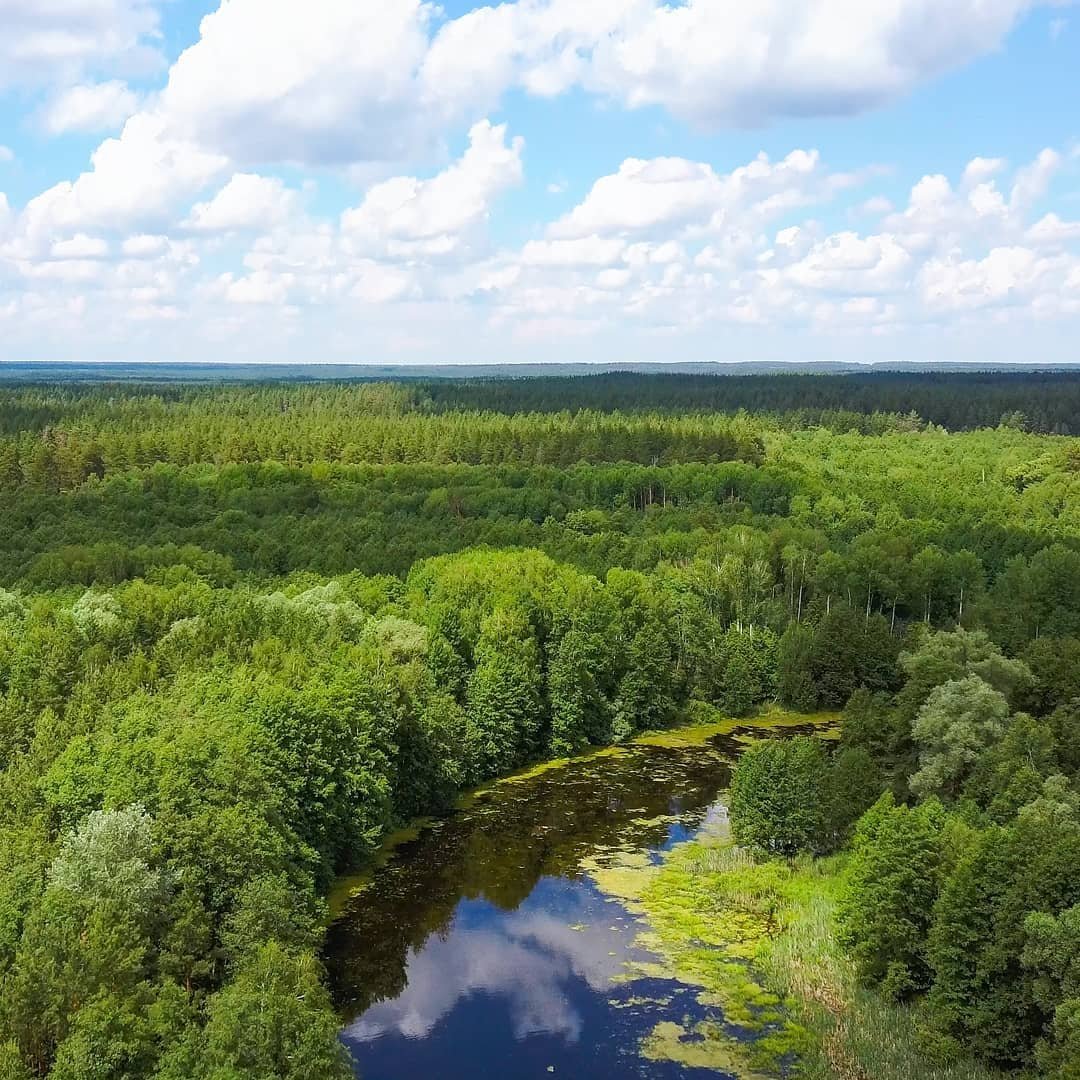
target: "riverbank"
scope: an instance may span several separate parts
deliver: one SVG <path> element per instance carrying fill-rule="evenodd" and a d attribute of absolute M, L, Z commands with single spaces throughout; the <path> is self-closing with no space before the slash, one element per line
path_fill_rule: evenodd
<path fill-rule="evenodd" d="M 713 740 L 730 736 L 740 745 L 770 733 L 805 728 L 826 739 L 838 738 L 840 713 L 826 711 L 800 713 L 774 705 L 762 708 L 748 716 L 738 718 L 729 716 L 705 702 L 693 701 L 687 711 L 686 723 L 638 734 L 623 742 L 593 747 L 578 755 L 540 761 L 461 793 L 449 813 L 455 814 L 473 807 L 478 800 L 510 785 L 520 784 L 573 765 L 626 755 L 636 747 L 655 747 L 671 749 L 705 748 Z M 414 841 L 442 819 L 428 816 L 403 823 L 386 835 L 373 855 L 364 863 L 338 878 L 327 894 L 328 915 L 331 922 L 339 917 L 353 898 L 369 883 L 373 875 L 388 862 L 399 848 Z"/>
<path fill-rule="evenodd" d="M 929 1037 L 921 1030 L 917 1010 L 889 1002 L 859 986 L 852 967 L 836 941 L 834 912 L 842 883 L 844 856 L 802 861 L 793 866 L 783 862 L 757 862 L 734 846 L 722 828 L 674 848 L 659 867 L 644 869 L 641 874 L 599 875 L 601 884 L 624 898 L 651 926 L 647 941 L 671 976 L 698 987 L 698 1001 L 719 1006 L 726 1020 L 723 1026 L 707 1020 L 686 1028 L 661 1024 L 642 1044 L 646 1056 L 736 1072 L 739 1076 L 779 1075 L 794 1066 L 799 1076 L 814 1080 L 996 1080 L 1002 1076 L 973 1062 L 939 1063 L 926 1056 Z"/>
<path fill-rule="evenodd" d="M 736 720 L 707 708 L 695 711 L 697 723 L 641 736 L 576 758 L 536 765 L 464 795 L 450 814 L 417 823 L 390 838 L 367 873 L 339 883 L 339 916 L 329 928 L 324 956 L 346 1043 L 364 1077 L 435 1075 L 452 1080 L 490 1071 L 503 1075 L 511 1059 L 515 1076 L 538 1075 L 551 1068 L 562 1074 L 678 1080 L 704 1067 L 726 1075 L 752 1076 L 739 1052 L 719 1061 L 720 1039 L 680 1057 L 664 1053 L 663 1040 L 688 1023 L 719 1024 L 725 1037 L 738 1031 L 749 1046 L 782 1038 L 766 994 L 701 998 L 704 988 L 673 968 L 656 942 L 656 931 L 627 888 L 616 895 L 615 882 L 644 883 L 669 864 L 664 855 L 699 834 L 715 835 L 726 827 L 723 793 L 730 781 L 730 768 L 749 740 L 833 730 L 836 716 L 775 711 Z"/>

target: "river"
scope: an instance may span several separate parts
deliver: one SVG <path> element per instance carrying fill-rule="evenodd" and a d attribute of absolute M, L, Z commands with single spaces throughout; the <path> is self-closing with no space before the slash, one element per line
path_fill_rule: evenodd
<path fill-rule="evenodd" d="M 650 1051 L 657 1031 L 687 1029 L 708 1015 L 722 1028 L 726 1018 L 654 961 L 645 916 L 606 886 L 604 868 L 661 862 L 665 851 L 705 830 L 722 835 L 727 827 L 723 793 L 730 779 L 730 765 L 746 739 L 815 729 L 789 718 L 761 725 L 724 725 L 664 733 L 581 758 L 545 765 L 481 789 L 445 818 L 424 822 L 389 840 L 375 870 L 338 888 L 325 956 L 333 992 L 343 1019 L 342 1037 L 364 1080 L 513 1080 L 554 1076 L 607 1080 L 734 1076 L 712 1063 L 706 1068 Z M 748 1040 L 760 1035 L 727 1023 L 729 1037 Z"/>

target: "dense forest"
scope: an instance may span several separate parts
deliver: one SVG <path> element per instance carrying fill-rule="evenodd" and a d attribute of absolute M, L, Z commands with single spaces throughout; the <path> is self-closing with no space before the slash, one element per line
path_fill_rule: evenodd
<path fill-rule="evenodd" d="M 768 859 L 848 851 L 841 936 L 869 986 L 925 1009 L 940 1054 L 969 1053 L 994 1066 L 1067 1080 L 1080 1065 L 1080 443 L 1066 436 L 1080 412 L 1080 380 L 1072 375 L 904 376 L 601 376 L 578 379 L 221 386 L 28 384 L 0 390 L 0 1078 L 4 1080 L 294 1080 L 351 1076 L 319 965 L 328 889 L 338 874 L 365 861 L 395 825 L 448 807 L 462 790 L 536 760 L 575 753 L 686 719 L 702 701 L 734 717 L 776 700 L 795 710 L 844 709 L 839 751 L 780 741 L 750 753 L 737 771 L 732 816 L 744 842 Z"/>
<path fill-rule="evenodd" d="M 1075 434 L 1080 413 L 1080 371 L 907 372 L 882 370 L 841 374 L 802 373 L 748 374 L 741 376 L 614 373 L 526 380 L 502 378 L 426 381 L 416 388 L 414 400 L 438 409 L 559 412 L 567 409 L 638 410 L 645 401 L 650 408 L 666 412 L 745 411 L 782 417 L 790 425 L 849 425 L 862 431 L 889 418 L 919 419 L 957 431 L 996 426 L 1002 422 L 1048 433 Z"/>

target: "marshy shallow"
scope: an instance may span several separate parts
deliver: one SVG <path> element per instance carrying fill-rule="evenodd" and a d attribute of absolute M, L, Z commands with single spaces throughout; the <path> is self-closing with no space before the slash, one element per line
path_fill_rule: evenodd
<path fill-rule="evenodd" d="M 335 919 L 328 937 L 325 960 L 344 1025 L 342 1036 L 365 1080 L 516 1078 L 549 1076 L 610 1078 L 751 1076 L 757 1059 L 771 1062 L 764 1072 L 782 1072 L 790 1057 L 784 1041 L 783 1006 L 760 987 L 742 956 L 744 927 L 719 927 L 723 940 L 695 941 L 692 955 L 679 939 L 680 867 L 666 853 L 696 835 L 725 836 L 726 812 L 721 796 L 730 778 L 730 765 L 745 738 L 822 729 L 802 717 L 780 714 L 736 725 L 729 722 L 665 733 L 574 760 L 547 764 L 474 793 L 445 819 L 423 822 L 388 842 L 378 866 L 363 877 L 342 883 L 334 898 Z M 754 1055 L 757 1042 L 770 1053 Z"/>

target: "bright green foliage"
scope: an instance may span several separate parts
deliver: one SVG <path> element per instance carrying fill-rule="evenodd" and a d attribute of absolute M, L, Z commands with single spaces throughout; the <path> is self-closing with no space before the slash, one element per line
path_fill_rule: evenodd
<path fill-rule="evenodd" d="M 765 741 L 754 744 L 740 758 L 733 773 L 730 800 L 730 813 L 734 834 L 740 844 L 771 854 L 790 857 L 802 850 L 821 850 L 825 832 L 825 806 L 823 796 L 829 765 L 818 740 L 800 737 L 788 740 Z"/>
<path fill-rule="evenodd" d="M 933 905 L 939 889 L 942 831 L 945 818 L 939 804 L 931 801 L 915 809 L 896 804 L 891 794 L 886 794 L 862 817 L 855 831 L 852 856 L 839 912 L 841 940 L 849 946 L 863 979 L 897 998 L 930 985 L 930 973 L 926 944 Z"/>
<path fill-rule="evenodd" d="M 209 1000 L 205 1029 L 193 1033 L 166 1057 L 158 1074 L 159 1080 L 226 1080 L 347 1080 L 352 1074 L 346 1053 L 337 1036 L 337 1023 L 319 979 L 318 965 L 310 954 L 290 952 L 275 943 L 265 944 L 237 973 L 232 983 Z"/>
<path fill-rule="evenodd" d="M 1000 1060 L 1066 1070 L 1080 1021 L 1072 997 L 1044 998 L 1041 981 L 1052 977 L 1024 935 L 1030 913 L 1057 920 L 1073 903 L 1067 797 L 1044 792 L 1080 770 L 1076 667 L 1080 620 L 1080 461 L 1071 440 L 996 422 L 1021 410 L 1031 430 L 1063 433 L 1075 412 L 1075 378 L 954 377 L 721 379 L 602 374 L 594 379 L 328 385 L 11 386 L 0 407 L 0 926 L 0 1077 L 249 1080 L 339 1072 L 333 1021 L 314 962 L 327 886 L 405 819 L 445 809 L 464 786 L 543 756 L 568 754 L 679 720 L 699 701 L 739 716 L 775 698 L 800 708 L 847 707 L 841 748 L 832 760 L 801 744 L 749 754 L 732 811 L 749 844 L 780 854 L 834 848 L 883 782 L 904 797 L 939 790 L 953 808 L 934 864 L 935 805 L 870 810 L 886 824 L 854 863 L 881 866 L 881 883 L 868 871 L 857 953 L 895 993 L 927 984 L 926 931 L 941 917 L 935 1014 L 949 1034 Z M 933 915 L 937 873 L 947 887 Z M 744 403 L 770 415 L 735 414 Z"/>
<path fill-rule="evenodd" d="M 562 637 L 551 659 L 549 671 L 549 687 L 551 714 L 551 730 L 548 749 L 552 757 L 565 756 L 582 750 L 590 743 L 603 742 L 610 727 L 610 707 L 601 685 L 609 665 L 606 659 L 608 651 L 602 635 L 572 628 Z"/>
<path fill-rule="evenodd" d="M 911 790 L 920 797 L 936 796 L 953 799 L 960 791 L 983 753 L 1005 736 L 1011 721 L 1007 699 L 975 674 L 941 684 L 933 690 L 920 710 L 913 728 L 913 738 L 918 750 L 920 769 L 910 778 Z"/>
<path fill-rule="evenodd" d="M 1039 912 L 1029 915 L 1024 924 L 1026 943 L 1022 957 L 1023 966 L 1037 975 L 1033 985 L 1034 998 L 1042 1012 L 1054 1017 L 1052 1032 L 1039 1044 L 1037 1057 L 1045 1075 L 1062 1079 L 1076 1075 L 1080 1062 L 1080 937 L 1080 905 L 1075 905 L 1055 917 Z"/>
<path fill-rule="evenodd" d="M 509 770 L 523 763 L 539 749 L 541 715 L 539 653 L 526 619 L 512 610 L 498 609 L 485 620 L 475 652 L 476 665 L 469 683 L 467 695 L 470 753 L 475 763 L 474 779 L 480 780 Z"/>

